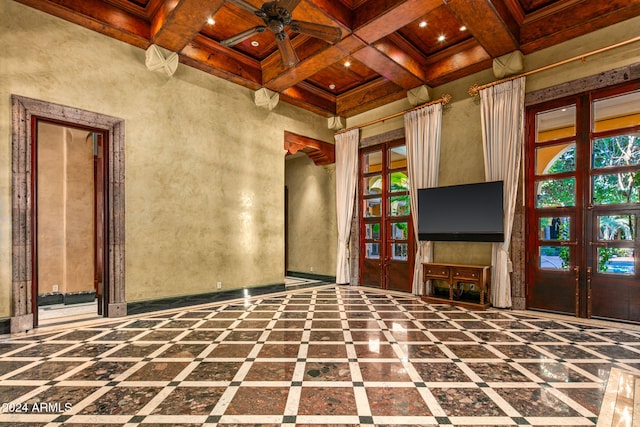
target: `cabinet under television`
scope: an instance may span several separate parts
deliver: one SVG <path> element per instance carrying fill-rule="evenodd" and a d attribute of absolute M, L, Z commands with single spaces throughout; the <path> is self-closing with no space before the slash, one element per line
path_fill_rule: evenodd
<path fill-rule="evenodd" d="M 422 297 L 423 301 L 436 304 L 449 304 L 461 306 L 472 309 L 486 309 L 490 307 L 489 297 L 490 293 L 491 271 L 491 266 L 468 265 L 435 263 L 423 263 L 423 280 L 426 288 L 427 281 L 431 280 L 429 294 Z"/>

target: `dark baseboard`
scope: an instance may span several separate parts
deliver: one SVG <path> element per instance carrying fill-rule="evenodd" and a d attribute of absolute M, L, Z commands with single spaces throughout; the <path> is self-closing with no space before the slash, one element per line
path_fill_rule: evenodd
<path fill-rule="evenodd" d="M 95 294 L 94 290 L 89 292 L 66 293 L 55 293 L 38 295 L 38 306 L 46 306 L 60 304 L 68 305 L 91 302 L 95 301 Z"/>
<path fill-rule="evenodd" d="M 44 306 L 55 305 L 64 303 L 64 297 L 62 293 L 54 293 L 50 294 L 44 294 L 38 295 L 37 302 L 38 306 Z"/>
<path fill-rule="evenodd" d="M 335 276 L 323 275 L 309 273 L 292 271 L 287 271 L 287 276 L 295 277 L 313 280 L 318 280 L 324 282 L 331 283 L 335 283 L 336 279 Z"/>
<path fill-rule="evenodd" d="M 92 302 L 96 299 L 95 290 L 90 292 L 85 292 L 65 294 L 64 303 L 66 305 L 76 304 L 83 303 Z"/>
<path fill-rule="evenodd" d="M 0 335 L 9 334 L 10 334 L 11 326 L 11 321 L 10 317 L 5 319 L 0 319 Z"/>
<path fill-rule="evenodd" d="M 131 315 L 184 307 L 219 302 L 241 298 L 247 298 L 273 293 L 281 292 L 285 291 L 285 284 L 270 285 L 237 289 L 225 291 L 175 297 L 127 303 L 127 315 Z"/>

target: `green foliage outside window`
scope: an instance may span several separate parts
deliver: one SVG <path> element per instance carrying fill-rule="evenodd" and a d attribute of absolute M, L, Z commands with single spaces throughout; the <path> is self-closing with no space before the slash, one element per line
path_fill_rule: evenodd
<path fill-rule="evenodd" d="M 640 172 L 605 173 L 607 168 L 625 166 L 640 165 L 640 137 L 632 135 L 620 135 L 611 137 L 601 138 L 593 141 L 592 170 L 603 173 L 594 174 L 592 181 L 592 202 L 597 205 L 640 203 Z M 575 206 L 575 179 L 571 178 L 542 180 L 538 185 L 537 207 Z M 633 214 L 621 216 L 600 217 L 600 240 L 628 239 L 636 233 Z M 550 167 L 547 173 L 552 174 L 575 170 L 576 160 L 576 150 L 572 148 L 562 153 Z M 606 272 L 610 258 L 630 256 L 630 250 L 625 248 L 600 248 L 598 252 L 599 271 Z M 556 253 L 548 254 L 560 257 L 565 268 L 569 262 L 569 248 L 553 248 Z M 561 224 L 560 240 L 569 240 L 565 224 Z"/>

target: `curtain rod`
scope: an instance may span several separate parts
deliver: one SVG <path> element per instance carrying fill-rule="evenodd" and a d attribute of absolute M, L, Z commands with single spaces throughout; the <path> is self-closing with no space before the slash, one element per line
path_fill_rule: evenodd
<path fill-rule="evenodd" d="M 359 129 L 381 122 L 388 120 L 418 109 L 439 103 L 446 104 L 451 101 L 451 95 L 445 94 L 440 98 L 410 109 L 399 112 L 380 118 L 355 126 L 338 131 L 336 134 L 344 133 L 355 129 Z"/>
<path fill-rule="evenodd" d="M 598 49 L 554 63 L 513 76 L 490 83 L 482 85 L 478 85 L 476 84 L 469 88 L 468 94 L 473 97 L 478 96 L 480 90 L 523 77 L 560 66 L 575 61 L 580 60 L 584 62 L 586 58 L 610 50 L 630 44 L 635 42 L 640 41 L 640 35 L 631 39 Z"/>

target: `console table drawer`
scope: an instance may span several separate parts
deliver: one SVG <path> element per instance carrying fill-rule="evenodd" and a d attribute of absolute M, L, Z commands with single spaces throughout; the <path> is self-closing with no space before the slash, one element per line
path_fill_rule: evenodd
<path fill-rule="evenodd" d="M 453 277 L 457 279 L 470 279 L 475 281 L 480 279 L 482 273 L 478 270 L 462 269 L 456 269 L 454 273 Z"/>
<path fill-rule="evenodd" d="M 432 266 L 428 266 L 430 267 L 425 267 L 425 274 L 429 276 L 434 277 L 449 278 L 450 273 L 450 269 L 448 267 Z"/>

